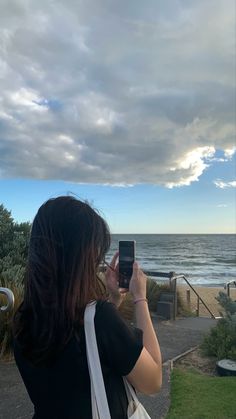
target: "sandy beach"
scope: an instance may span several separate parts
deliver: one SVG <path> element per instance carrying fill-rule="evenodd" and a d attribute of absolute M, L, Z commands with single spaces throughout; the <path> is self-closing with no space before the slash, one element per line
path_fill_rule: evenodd
<path fill-rule="evenodd" d="M 220 312 L 222 309 L 215 297 L 217 297 L 220 291 L 226 292 L 223 287 L 212 287 L 198 286 L 194 286 L 194 287 L 202 299 L 206 304 L 215 316 L 220 316 Z M 197 308 L 197 298 L 194 292 L 186 285 L 178 285 L 177 287 L 183 302 L 188 306 L 187 294 L 187 290 L 190 290 L 190 306 L 192 311 L 195 311 Z M 210 315 L 202 303 L 200 301 L 199 310 L 199 316 L 209 317 Z M 236 287 L 230 287 L 230 297 L 234 300 L 236 300 Z"/>

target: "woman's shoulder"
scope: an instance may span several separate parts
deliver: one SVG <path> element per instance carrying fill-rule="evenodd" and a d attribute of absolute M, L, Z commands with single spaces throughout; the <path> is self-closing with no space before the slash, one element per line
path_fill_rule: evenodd
<path fill-rule="evenodd" d="M 97 326 L 103 326 L 101 327 L 110 329 L 117 326 L 119 327 L 121 326 L 125 327 L 126 326 L 126 322 L 125 321 L 122 317 L 116 305 L 112 303 L 107 300 L 101 301 L 103 300 L 98 300 L 96 305 L 95 324 Z"/>
<path fill-rule="evenodd" d="M 96 303 L 96 317 L 97 319 L 106 316 L 104 317 L 111 316 L 119 316 L 119 313 L 117 307 L 112 303 L 107 300 L 98 300 Z"/>
<path fill-rule="evenodd" d="M 106 363 L 110 366 L 120 375 L 127 375 L 132 369 L 140 355 L 143 348 L 143 331 L 128 324 L 122 317 L 117 308 L 114 304 L 107 301 L 97 302 L 95 321 L 95 325 L 98 347 Z"/>

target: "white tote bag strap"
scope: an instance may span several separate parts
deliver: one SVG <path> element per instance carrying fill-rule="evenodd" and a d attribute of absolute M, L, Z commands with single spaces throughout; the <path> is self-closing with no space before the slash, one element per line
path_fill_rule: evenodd
<path fill-rule="evenodd" d="M 143 406 L 138 399 L 136 393 L 133 388 L 130 384 L 126 379 L 127 378 L 123 378 L 124 383 L 127 396 L 129 405 L 128 406 L 128 418 L 131 419 L 151 419 L 151 418 Z"/>
<path fill-rule="evenodd" d="M 85 310 L 84 321 L 85 334 L 86 342 L 86 348 L 88 365 L 91 383 L 91 397 L 92 407 L 93 419 L 111 419 L 107 398 L 104 383 L 98 350 L 94 324 L 94 320 L 96 309 L 96 302 L 91 302 L 93 303 L 88 304 Z"/>
<path fill-rule="evenodd" d="M 136 393 L 131 385 L 127 380 L 127 379 L 123 377 L 124 384 L 128 401 L 129 403 L 134 402 L 135 406 L 138 406 L 139 402 L 140 403 L 137 397 Z"/>

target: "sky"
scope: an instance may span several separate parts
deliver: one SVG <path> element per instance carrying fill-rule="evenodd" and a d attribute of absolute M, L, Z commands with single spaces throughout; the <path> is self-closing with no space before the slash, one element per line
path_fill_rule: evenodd
<path fill-rule="evenodd" d="M 112 233 L 208 233 L 236 233 L 236 130 L 235 4 L 234 0 L 151 0 L 144 2 L 140 0 L 40 0 L 1 0 L 0 27 L 0 201 L 12 214 L 16 222 L 32 221 L 40 205 L 47 199 L 61 195 L 72 194 L 91 203 L 109 223 Z"/>

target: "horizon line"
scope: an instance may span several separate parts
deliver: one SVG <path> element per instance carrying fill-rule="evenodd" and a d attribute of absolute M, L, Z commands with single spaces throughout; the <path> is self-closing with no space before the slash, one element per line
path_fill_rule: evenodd
<path fill-rule="evenodd" d="M 125 233 L 111 232 L 111 235 L 236 235 L 236 232 L 228 233 Z"/>

